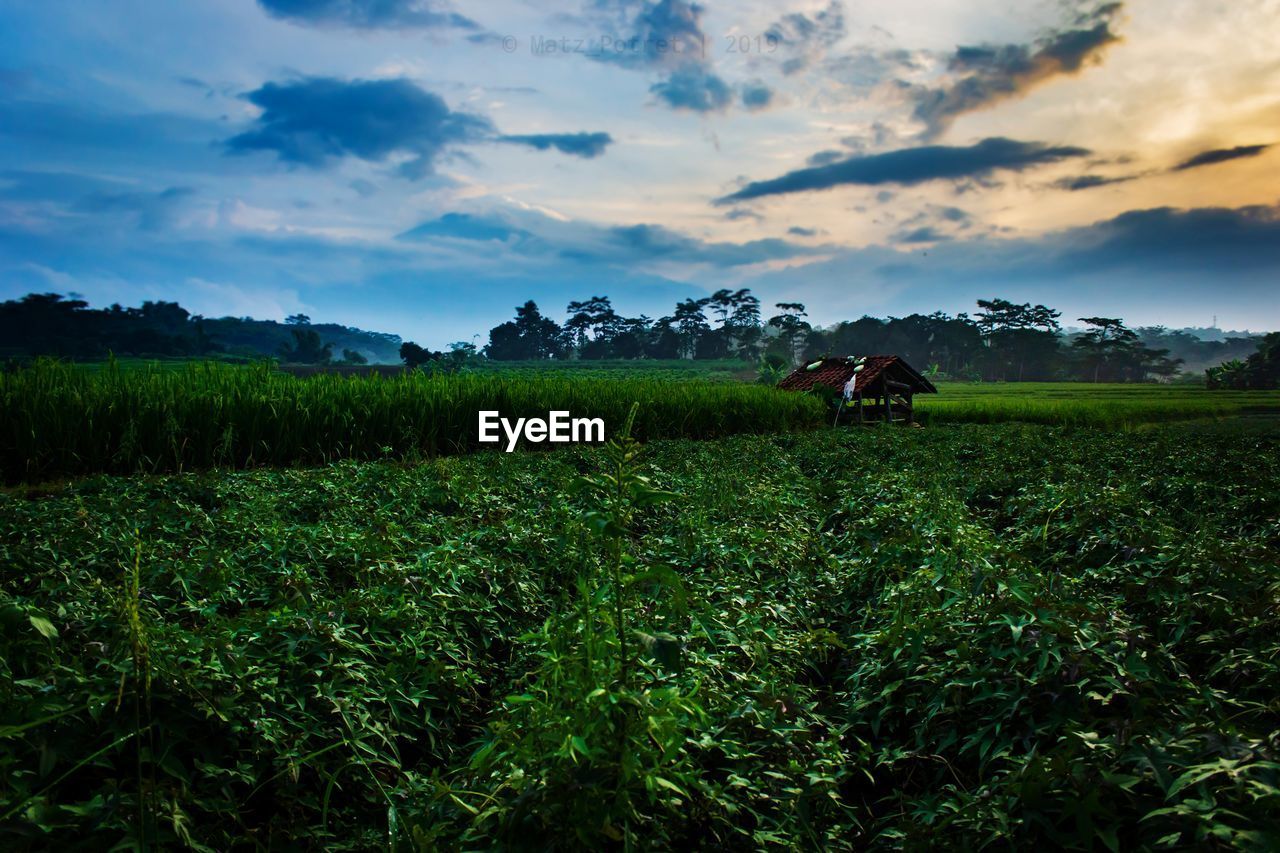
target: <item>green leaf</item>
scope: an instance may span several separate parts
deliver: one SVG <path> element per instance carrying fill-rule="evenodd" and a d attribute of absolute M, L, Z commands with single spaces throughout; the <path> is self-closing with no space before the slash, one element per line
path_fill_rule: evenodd
<path fill-rule="evenodd" d="M 53 640 L 58 638 L 58 632 L 54 625 L 45 617 L 34 614 L 28 614 L 28 619 L 31 625 L 42 635 L 48 639 Z"/>

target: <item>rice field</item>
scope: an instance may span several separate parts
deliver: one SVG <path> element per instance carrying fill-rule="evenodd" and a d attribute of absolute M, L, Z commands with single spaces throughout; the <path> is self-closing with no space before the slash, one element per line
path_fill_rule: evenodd
<path fill-rule="evenodd" d="M 1174 420 L 1225 418 L 1247 415 L 1280 415 L 1280 391 L 1211 391 L 1191 385 L 1056 383 L 974 383 L 942 382 L 937 395 L 920 395 L 915 398 L 918 419 L 924 423 L 992 423 L 1015 421 L 1055 425 L 1127 428 Z"/>
<path fill-rule="evenodd" d="M 292 377 L 266 363 L 246 367 L 194 362 L 179 370 L 165 368 L 120 370 L 110 363 L 95 372 L 64 363 L 43 362 L 0 376 L 0 467 L 6 483 L 101 472 L 124 473 L 321 464 L 339 459 L 428 458 L 476 449 L 477 411 L 498 410 L 506 418 L 545 417 L 550 410 L 564 410 L 576 417 L 604 418 L 607 436 L 622 423 L 634 402 L 641 405 L 634 431 L 639 438 L 711 438 L 733 434 L 789 431 L 823 424 L 826 410 L 818 400 L 745 383 L 699 383 L 626 376 L 608 378 L 515 372 L 427 376 L 413 371 L 394 375 Z"/>
<path fill-rule="evenodd" d="M 289 375 L 268 364 L 236 365 L 208 362 L 84 366 L 45 361 L 0 375 L 0 478 L 9 483 L 100 473 L 152 473 L 203 469 L 325 464 L 339 459 L 419 459 L 475 451 L 477 411 L 496 410 L 507 418 L 544 417 L 550 409 L 605 420 L 607 436 L 621 424 L 633 402 L 641 405 L 635 431 L 638 438 L 713 438 L 742 433 L 770 433 L 816 428 L 828 423 L 829 412 L 818 399 L 744 382 L 699 380 L 696 366 L 605 363 L 598 369 L 571 364 L 550 370 L 527 365 L 450 375 L 425 375 L 419 372 Z M 917 396 L 917 418 L 924 424 L 1019 421 L 1051 425 L 1129 429 L 1171 420 L 1234 418 L 1243 415 L 1280 413 L 1280 392 L 1212 392 L 1191 386 L 1060 383 L 981 384 L 943 383 L 939 394 Z"/>

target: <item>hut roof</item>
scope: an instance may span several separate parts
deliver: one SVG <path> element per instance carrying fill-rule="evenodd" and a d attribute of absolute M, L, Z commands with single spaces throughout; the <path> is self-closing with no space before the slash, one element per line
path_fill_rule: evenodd
<path fill-rule="evenodd" d="M 784 390 L 807 391 L 818 385 L 826 386 L 838 391 L 842 390 L 851 377 L 857 377 L 854 391 L 866 391 L 882 376 L 910 385 L 915 393 L 937 393 L 937 388 L 898 356 L 874 355 L 825 358 L 802 366 L 778 383 L 777 387 Z"/>

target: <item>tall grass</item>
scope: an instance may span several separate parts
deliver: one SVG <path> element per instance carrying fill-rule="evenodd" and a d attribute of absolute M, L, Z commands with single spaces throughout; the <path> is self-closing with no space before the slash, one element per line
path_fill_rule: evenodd
<path fill-rule="evenodd" d="M 638 438 L 709 438 L 737 433 L 778 431 L 818 425 L 826 418 L 819 400 L 744 384 L 679 383 L 643 378 L 600 378 L 526 374 L 420 375 L 346 377 L 326 375 L 302 379 L 282 374 L 265 364 L 245 367 L 196 362 L 181 369 L 120 370 L 110 363 L 94 373 L 63 363 L 46 361 L 0 376 L 0 464 L 6 482 L 99 472 L 154 472 L 225 466 L 317 464 L 341 458 L 428 457 L 476 449 L 477 411 L 496 410 L 508 418 L 544 416 L 550 410 L 567 410 L 575 417 L 603 417 L 608 435 L 623 422 L 633 402 L 642 404 L 634 429 Z"/>

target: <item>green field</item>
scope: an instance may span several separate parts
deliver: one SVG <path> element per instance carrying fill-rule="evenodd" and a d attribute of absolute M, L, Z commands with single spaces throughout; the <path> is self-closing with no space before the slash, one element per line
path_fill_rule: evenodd
<path fill-rule="evenodd" d="M 938 395 L 920 395 L 915 398 L 920 420 L 925 423 L 957 422 L 996 423 L 1014 420 L 1033 423 L 1064 425 L 1086 425 L 1113 428 L 1130 428 L 1148 424 L 1187 419 L 1231 418 L 1242 415 L 1280 415 L 1280 391 L 1208 391 L 1202 387 L 1183 385 L 1059 383 L 974 383 L 940 382 Z"/>
<path fill-rule="evenodd" d="M 829 411 L 816 399 L 741 381 L 697 381 L 729 363 L 562 363 L 547 367 L 527 364 L 448 375 L 427 375 L 417 372 L 297 377 L 274 369 L 270 363 L 242 366 L 198 362 L 175 365 L 108 364 L 88 371 L 79 365 L 44 362 L 0 375 L 0 478 L 11 484 L 104 472 L 123 473 L 322 464 L 341 459 L 421 459 L 475 450 L 477 411 L 495 409 L 510 417 L 544 416 L 549 409 L 566 410 L 580 417 L 603 417 L 610 433 L 620 425 L 633 402 L 642 406 L 635 430 L 641 439 L 719 436 L 815 428 L 828 424 Z M 1280 413 L 1280 392 L 1224 392 L 1185 386 L 1135 385 L 942 383 L 940 395 L 917 395 L 918 419 L 925 424 L 1020 421 L 1046 424 L 1130 428 L 1169 421 Z"/>
<path fill-rule="evenodd" d="M 77 365 L 44 362 L 0 376 L 0 474 L 9 483 L 101 472 L 150 472 L 267 465 L 321 464 L 339 459 L 424 458 L 476 449 L 477 411 L 498 409 L 506 418 L 545 416 L 549 410 L 565 410 L 577 417 L 603 417 L 609 430 L 621 424 L 633 402 L 641 405 L 636 434 L 644 438 L 713 437 L 744 432 L 765 432 L 810 427 L 824 422 L 825 409 L 818 400 L 745 383 L 678 382 L 627 374 L 614 378 L 548 372 L 474 373 L 429 376 L 416 372 L 356 377 L 327 375 L 299 378 L 274 370 L 269 363 L 243 367 L 197 362 L 181 368 L 83 370 Z"/>
<path fill-rule="evenodd" d="M 371 849 L 885 847 L 1266 848 L 1280 843 L 1280 584 L 1280 433 L 1168 426 L 1139 433 L 1007 424 L 847 430 L 650 443 L 639 460 L 585 446 L 548 453 L 482 453 L 418 464 L 344 462 L 319 468 L 90 479 L 61 487 L 1 493 L 0 836 L 8 849 L 137 847 Z"/>

